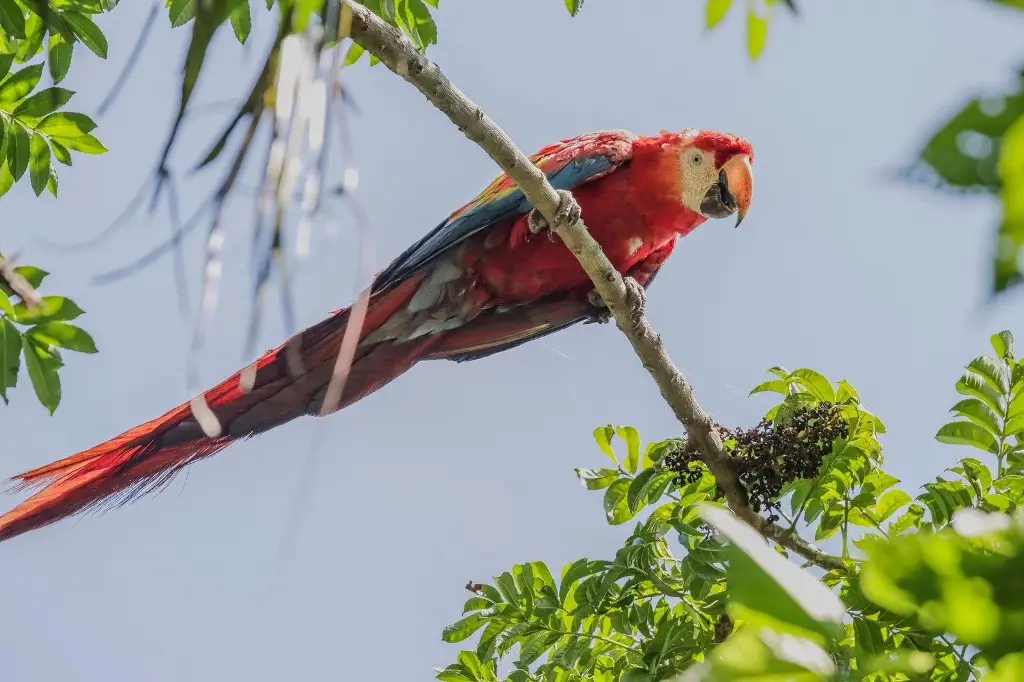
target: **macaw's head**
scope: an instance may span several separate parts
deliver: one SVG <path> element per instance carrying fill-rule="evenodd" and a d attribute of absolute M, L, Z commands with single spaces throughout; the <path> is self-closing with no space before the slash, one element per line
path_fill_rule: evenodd
<path fill-rule="evenodd" d="M 725 218 L 735 213 L 737 217 L 736 226 L 740 224 L 748 212 L 753 192 L 753 181 L 751 165 L 754 157 L 753 149 L 749 142 L 738 137 L 713 131 L 688 130 L 673 135 L 676 139 L 680 162 L 681 183 L 684 203 L 690 210 L 710 218 Z"/>

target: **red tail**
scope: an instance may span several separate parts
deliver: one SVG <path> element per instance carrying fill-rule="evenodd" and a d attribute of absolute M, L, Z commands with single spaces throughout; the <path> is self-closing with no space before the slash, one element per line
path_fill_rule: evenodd
<path fill-rule="evenodd" d="M 349 317 L 349 310 L 344 310 L 297 335 L 257 361 L 255 381 L 248 392 L 241 385 L 243 371 L 235 374 L 202 395 L 221 425 L 221 435 L 207 438 L 188 403 L 96 447 L 17 476 L 13 480 L 19 488 L 43 486 L 37 493 L 0 518 L 0 541 L 50 524 L 87 509 L 108 504 L 121 504 L 162 486 L 187 465 L 214 454 L 237 440 L 256 435 L 303 415 L 319 413 Z M 420 342 L 395 344 L 383 343 L 360 348 L 349 374 L 339 408 L 354 403 L 404 373 L 426 353 L 439 337 L 426 335 Z M 360 339 L 371 333 L 407 302 L 422 281 L 422 274 L 371 298 Z"/>

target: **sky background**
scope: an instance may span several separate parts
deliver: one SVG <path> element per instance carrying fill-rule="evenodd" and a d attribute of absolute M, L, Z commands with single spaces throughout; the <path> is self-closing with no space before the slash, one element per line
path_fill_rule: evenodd
<path fill-rule="evenodd" d="M 693 126 L 740 133 L 756 146 L 757 194 L 741 230 L 713 221 L 683 241 L 649 293 L 648 315 L 707 410 L 728 425 L 753 425 L 770 404 L 770 397 L 746 398 L 770 365 L 807 366 L 853 383 L 890 429 L 884 441 L 888 469 L 913 489 L 967 453 L 932 440 L 952 403 L 961 365 L 988 349 L 988 335 L 1007 326 L 1024 338 L 1020 294 L 987 303 L 990 243 L 999 208 L 991 199 L 954 199 L 891 181 L 888 170 L 910 159 L 932 129 L 972 95 L 1015 78 L 1024 17 L 976 0 L 804 3 L 799 20 L 780 12 L 761 61 L 749 64 L 741 13 L 710 35 L 703 30 L 703 1 L 591 2 L 571 21 L 559 0 L 444 0 L 437 14 L 441 43 L 430 56 L 529 153 L 559 139 L 598 129 L 625 128 L 644 134 Z M 603 463 L 590 434 L 598 424 L 633 424 L 647 442 L 679 434 L 679 427 L 615 325 L 590 324 L 472 364 L 425 363 L 366 400 L 327 420 L 302 419 L 201 463 L 162 493 L 111 513 L 69 521 L 0 545 L 0 659 L 11 682 L 98 680 L 428 679 L 459 650 L 440 641 L 441 628 L 460 616 L 467 580 L 486 581 L 518 562 L 544 559 L 554 571 L 578 556 L 610 557 L 630 531 L 605 525 L 599 493 L 588 493 L 576 481 L 572 468 Z M 51 418 L 30 392 L 27 375 L 1 414 L 0 475 L 10 475 L 93 446 L 188 399 L 184 369 L 191 324 L 180 316 L 170 259 L 108 287 L 93 285 L 92 277 L 128 262 L 168 236 L 167 211 L 143 215 L 98 249 L 71 254 L 48 251 L 40 241 L 78 241 L 102 229 L 131 198 L 156 160 L 176 106 L 178 73 L 188 31 L 172 31 L 164 10 L 121 100 L 98 124 L 109 154 L 61 170 L 61 200 L 33 198 L 26 181 L 3 198 L 2 250 L 53 272 L 43 292 L 70 295 L 88 312 L 79 322 L 97 338 L 99 356 L 67 354 L 62 405 Z M 345 73 L 362 114 L 352 119 L 359 199 L 374 229 L 379 268 L 492 180 L 496 167 L 417 92 L 387 71 L 364 64 Z M 202 362 L 204 384 L 213 384 L 240 367 L 249 306 L 252 197 L 240 196 L 229 210 L 223 297 Z M 296 276 L 298 324 L 305 327 L 352 300 L 356 268 L 351 223 L 339 209 L 339 240 L 317 231 L 313 257 Z M 107 63 L 78 48 L 68 82 L 80 92 L 70 109 L 93 113 L 124 63 L 151 4 L 126 2 L 99 22 L 111 41 Z M 214 104 L 246 93 L 273 29 L 271 16 L 254 8 L 255 31 L 247 50 L 222 33 L 200 84 L 195 104 Z M 188 121 L 172 167 L 183 172 L 205 151 L 230 112 L 222 108 Z M 321 440 L 312 486 L 282 574 L 278 572 L 279 547 L 313 437 Z M 182 184 L 189 214 L 224 171 L 219 167 Z M 274 294 L 260 340 L 262 349 L 278 345 L 287 335 Z M 198 300 L 201 238 L 185 247 L 192 299 Z"/>

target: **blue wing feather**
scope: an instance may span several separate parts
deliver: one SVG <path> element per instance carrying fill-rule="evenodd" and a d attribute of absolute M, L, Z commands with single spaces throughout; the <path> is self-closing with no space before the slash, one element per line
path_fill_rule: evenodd
<path fill-rule="evenodd" d="M 486 202 L 452 218 L 446 220 L 396 258 L 375 280 L 373 290 L 377 292 L 404 280 L 434 259 L 476 233 L 512 216 L 525 214 L 533 207 L 518 188 L 513 187 L 512 191 L 496 199 Z M 613 155 L 603 154 L 580 156 L 561 167 L 547 173 L 549 181 L 555 189 L 571 190 L 589 181 L 605 175 L 626 160 L 620 149 L 615 149 Z"/>

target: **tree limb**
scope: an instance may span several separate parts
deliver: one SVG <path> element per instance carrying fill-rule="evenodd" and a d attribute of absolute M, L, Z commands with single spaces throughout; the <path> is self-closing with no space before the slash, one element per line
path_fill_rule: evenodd
<path fill-rule="evenodd" d="M 665 401 L 698 445 L 701 457 L 716 479 L 734 513 L 767 537 L 824 569 L 842 568 L 842 560 L 825 554 L 796 535 L 766 521 L 751 509 L 745 491 L 731 465 L 713 421 L 697 402 L 691 386 L 669 357 L 659 337 L 643 315 L 637 316 L 624 280 L 589 233 L 582 219 L 571 222 L 555 220 L 561 199 L 541 170 L 532 164 L 497 124 L 450 82 L 435 64 L 419 53 L 405 36 L 358 3 L 346 0 L 353 13 L 351 35 L 354 40 L 394 72 L 414 86 L 470 139 L 483 149 L 510 177 L 579 261 L 644 366 L 656 382 Z"/>

